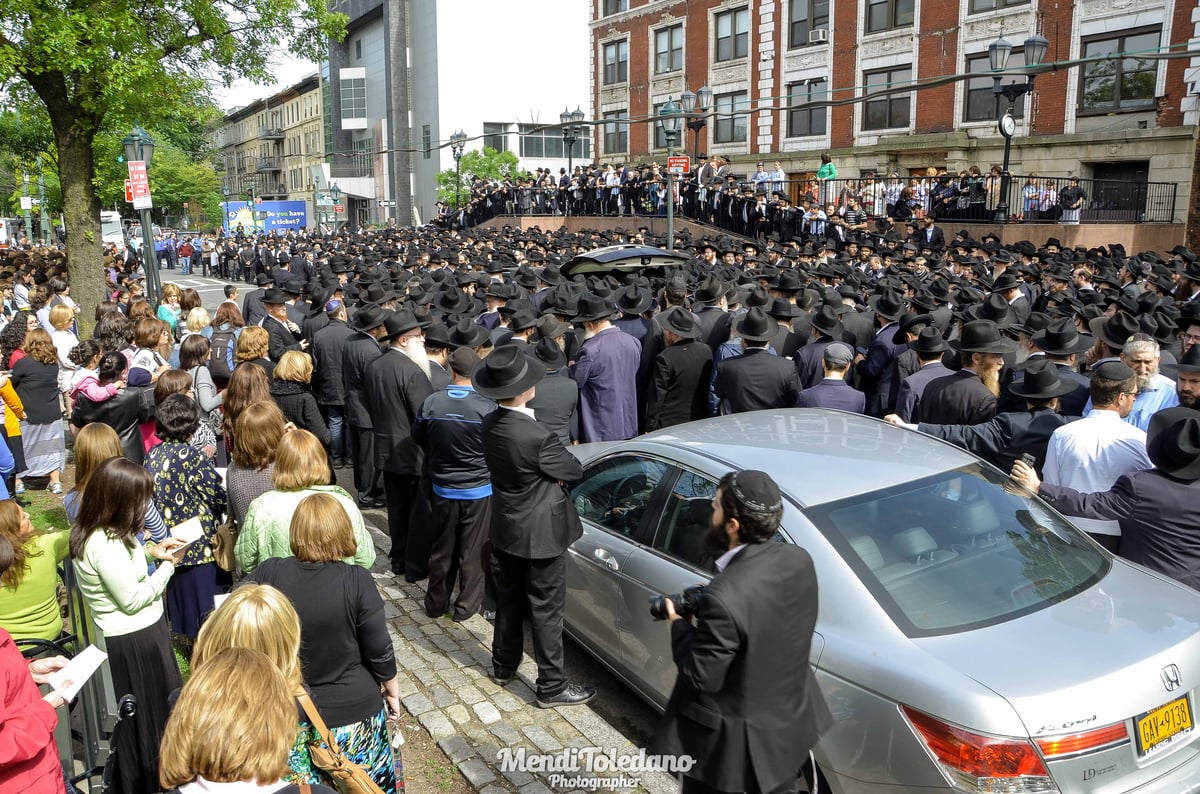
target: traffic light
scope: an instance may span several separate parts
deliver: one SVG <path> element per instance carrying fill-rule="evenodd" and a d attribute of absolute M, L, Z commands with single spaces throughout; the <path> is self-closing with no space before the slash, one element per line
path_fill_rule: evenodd
<path fill-rule="evenodd" d="M 251 185 L 246 188 L 245 193 L 246 200 L 248 204 L 253 204 L 254 200 L 254 187 Z"/>

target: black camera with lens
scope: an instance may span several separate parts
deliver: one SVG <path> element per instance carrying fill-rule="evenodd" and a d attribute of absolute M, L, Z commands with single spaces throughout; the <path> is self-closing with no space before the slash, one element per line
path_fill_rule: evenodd
<path fill-rule="evenodd" d="M 690 618 L 698 612 L 700 598 L 707 589 L 707 585 L 694 585 L 677 594 L 649 596 L 650 614 L 656 620 L 666 620 L 668 617 L 665 600 L 669 598 L 673 603 L 676 614 L 684 618 Z"/>

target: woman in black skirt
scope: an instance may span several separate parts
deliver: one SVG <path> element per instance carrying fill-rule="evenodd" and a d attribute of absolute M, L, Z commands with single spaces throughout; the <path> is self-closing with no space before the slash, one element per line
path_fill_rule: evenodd
<path fill-rule="evenodd" d="M 71 531 L 70 546 L 81 591 L 95 623 L 103 636 L 117 698 L 133 693 L 138 705 L 134 732 L 122 731 L 123 744 L 118 748 L 120 779 L 115 788 L 127 794 L 148 794 L 158 789 L 159 744 L 169 712 L 168 696 L 182 685 L 171 644 L 171 637 L 164 610 L 163 593 L 175 570 L 178 540 L 169 539 L 160 544 L 142 547 L 137 541 L 153 491 L 153 478 L 145 468 L 124 458 L 110 458 L 93 473 L 81 496 L 78 518 Z M 147 557 L 160 562 L 153 575 L 147 573 Z"/>

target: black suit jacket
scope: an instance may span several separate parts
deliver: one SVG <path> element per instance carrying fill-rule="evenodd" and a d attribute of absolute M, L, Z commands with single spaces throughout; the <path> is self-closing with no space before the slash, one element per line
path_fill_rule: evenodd
<path fill-rule="evenodd" d="M 771 354 L 764 348 L 752 348 L 739 356 L 721 361 L 717 366 L 717 372 L 713 386 L 714 392 L 721 402 L 721 413 L 725 414 L 766 409 L 795 407 L 801 391 L 799 380 L 792 362 Z"/>
<path fill-rule="evenodd" d="M 864 393 L 853 388 L 842 379 L 837 378 L 823 379 L 812 387 L 804 390 L 799 399 L 798 407 L 812 407 L 836 409 L 858 413 L 865 413 L 866 397 Z"/>
<path fill-rule="evenodd" d="M 580 436 L 578 415 L 579 393 L 578 384 L 563 370 L 550 370 L 545 378 L 537 384 L 535 396 L 527 405 L 535 411 L 538 422 L 548 427 L 566 447 Z M 540 359 L 536 364 L 541 365 Z"/>
<path fill-rule="evenodd" d="M 1200 541 L 1195 528 L 1200 525 L 1200 481 L 1183 482 L 1155 469 L 1140 471 L 1121 476 L 1108 492 L 1083 493 L 1061 486 L 1042 484 L 1039 494 L 1064 515 L 1118 521 L 1121 528 L 1121 556 L 1172 578 L 1195 589 L 1200 589 Z"/>
<path fill-rule="evenodd" d="M 932 381 L 926 386 L 920 402 L 916 418 L 920 421 L 941 424 L 977 424 L 989 421 L 996 414 L 997 400 L 975 373 L 967 370 L 960 370 L 952 374 Z"/>
<path fill-rule="evenodd" d="M 648 396 L 646 427 L 647 431 L 668 427 L 708 416 L 708 386 L 710 381 L 712 365 L 712 349 L 698 340 L 685 340 L 666 348 L 657 357 L 652 385 Z"/>
<path fill-rule="evenodd" d="M 973 425 L 917 424 L 920 431 L 953 443 L 986 460 L 1004 472 L 1009 472 L 1014 462 L 1027 452 L 1035 458 L 1034 468 L 1040 472 L 1044 465 L 1047 446 L 1053 432 L 1074 419 L 1060 414 L 1048 408 L 1000 413 L 988 422 Z"/>
<path fill-rule="evenodd" d="M 345 390 L 343 372 L 344 353 L 348 339 L 354 335 L 354 331 L 343 321 L 336 320 L 331 322 L 313 336 L 310 351 L 313 357 L 314 371 L 312 380 L 314 392 L 319 404 L 340 406 L 345 404 Z"/>
<path fill-rule="evenodd" d="M 560 556 L 582 533 L 582 525 L 563 483 L 581 479 L 583 472 L 581 464 L 566 449 L 550 429 L 522 413 L 502 406 L 482 421 L 484 454 L 492 481 L 491 541 L 493 550 L 528 559 L 546 559 Z"/>
<path fill-rule="evenodd" d="M 262 326 L 269 334 L 268 347 L 268 357 L 277 364 L 284 354 L 290 350 L 300 350 L 299 341 L 289 328 L 273 316 L 268 316 L 262 321 Z"/>
<path fill-rule="evenodd" d="M 364 395 L 373 420 L 375 464 L 378 470 L 405 475 L 420 475 L 423 470 L 423 452 L 412 437 L 411 428 L 424 401 L 434 391 L 431 382 L 421 369 L 398 349 L 390 348 L 384 354 L 367 365 L 364 382 Z"/>
<path fill-rule="evenodd" d="M 383 354 L 379 343 L 374 337 L 362 332 L 355 332 L 347 339 L 343 349 L 342 369 L 345 398 L 346 421 L 354 428 L 365 430 L 372 429 L 373 423 L 365 395 L 365 373 L 368 365 Z"/>
<path fill-rule="evenodd" d="M 793 545 L 768 542 L 745 546 L 711 582 L 699 603 L 697 626 L 680 619 L 671 624 L 672 645 L 678 676 L 657 735 L 656 753 L 691 756 L 696 762 L 687 775 L 723 791 L 771 791 L 794 780 L 809 751 L 832 720 L 809 664 L 811 641 L 818 613 L 818 584 L 812 560 L 806 551 Z"/>

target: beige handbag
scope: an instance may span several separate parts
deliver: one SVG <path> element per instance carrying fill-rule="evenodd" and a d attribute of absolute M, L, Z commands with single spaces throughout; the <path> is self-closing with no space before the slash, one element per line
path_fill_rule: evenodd
<path fill-rule="evenodd" d="M 349 761 L 343 754 L 319 713 L 311 698 L 305 693 L 297 698 L 312 725 L 317 731 L 323 743 L 309 743 L 308 748 L 314 764 L 329 775 L 342 794 L 384 794 L 363 768 Z"/>

